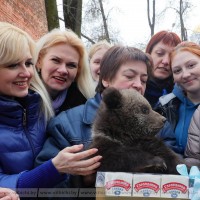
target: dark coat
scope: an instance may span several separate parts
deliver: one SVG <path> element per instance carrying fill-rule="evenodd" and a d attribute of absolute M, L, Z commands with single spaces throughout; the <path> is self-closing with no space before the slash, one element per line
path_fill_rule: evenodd
<path fill-rule="evenodd" d="M 67 94 L 65 100 L 61 106 L 59 110 L 56 114 L 56 115 L 60 113 L 61 112 L 66 110 L 80 105 L 85 104 L 86 100 L 88 100 L 84 96 L 80 91 L 77 86 L 76 82 L 73 82 L 69 88 L 67 92 Z"/>
<path fill-rule="evenodd" d="M 144 95 L 145 97 L 148 101 L 152 107 L 154 109 L 158 102 L 159 102 L 159 98 L 164 95 L 171 93 L 173 88 L 173 84 L 171 83 L 171 79 L 169 80 L 159 80 L 150 78 L 147 82 L 145 93 Z"/>

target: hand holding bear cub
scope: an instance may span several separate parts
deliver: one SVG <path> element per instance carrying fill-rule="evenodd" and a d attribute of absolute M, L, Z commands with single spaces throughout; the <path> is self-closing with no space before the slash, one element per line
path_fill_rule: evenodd
<path fill-rule="evenodd" d="M 145 172 L 154 173 L 177 174 L 176 167 L 177 164 L 183 163 L 183 161 L 159 139 L 154 137 L 163 126 L 165 121 L 164 117 L 152 110 L 151 106 L 145 98 L 135 90 L 131 89 L 118 90 L 114 88 L 107 88 L 103 93 L 101 105 L 98 110 L 92 129 L 92 133 L 93 141 L 90 148 L 94 147 L 98 149 L 98 154 L 103 157 L 98 171 L 127 172 Z"/>

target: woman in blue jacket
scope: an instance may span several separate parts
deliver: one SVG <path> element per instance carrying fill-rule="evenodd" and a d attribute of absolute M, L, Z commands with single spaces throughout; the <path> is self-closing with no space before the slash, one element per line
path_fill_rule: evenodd
<path fill-rule="evenodd" d="M 97 110 L 101 101 L 101 95 L 104 90 L 108 87 L 114 87 L 118 89 L 132 88 L 136 90 L 143 95 L 145 91 L 148 75 L 147 70 L 151 67 L 151 63 L 149 59 L 145 53 L 140 50 L 133 47 L 113 46 L 107 51 L 102 59 L 100 66 L 100 73 L 99 82 L 96 89 L 97 93 L 96 93 L 95 97 L 88 100 L 85 105 L 78 106 L 63 112 L 50 121 L 47 130 L 48 138 L 44 145 L 43 149 L 39 154 L 36 160 L 36 165 L 40 165 L 47 160 L 52 159 L 56 164 L 57 160 L 54 156 L 56 156 L 58 152 L 66 147 L 69 147 L 74 145 L 83 144 L 86 149 L 92 140 L 91 135 L 91 127 L 93 123 Z M 67 174 L 68 180 L 61 186 L 64 187 L 70 186 L 77 187 L 71 181 L 71 174 Z M 85 166 L 82 166 L 81 170 L 84 170 Z"/>
<path fill-rule="evenodd" d="M 54 115 L 50 100 L 48 94 L 39 77 L 34 66 L 35 43 L 27 33 L 16 27 L 7 23 L 0 22 L 0 139 L 0 187 L 4 187 L 16 189 L 23 188 L 44 188 L 53 186 L 65 179 L 64 173 L 71 172 L 71 163 L 77 166 L 73 166 L 73 170 L 74 170 L 84 163 L 86 169 L 83 173 L 90 173 L 96 167 L 99 165 L 98 161 L 101 157 L 95 157 L 89 160 L 79 162 L 80 158 L 84 158 L 89 155 L 91 155 L 97 151 L 96 149 L 89 151 L 83 152 L 75 156 L 70 153 L 80 151 L 81 146 L 76 146 L 69 148 L 58 154 L 57 163 L 55 163 L 51 160 L 47 160 L 47 162 L 40 166 L 34 169 L 34 160 L 42 148 L 46 138 L 46 124 L 50 118 Z M 62 165 L 62 162 L 66 162 L 68 160 L 67 165 Z"/>
<path fill-rule="evenodd" d="M 160 97 L 159 102 L 160 102 L 156 110 L 157 111 L 166 117 L 169 123 L 162 129 L 160 135 L 165 134 L 168 132 L 174 132 L 176 139 L 176 147 L 173 148 L 176 152 L 183 155 L 186 147 L 188 134 L 188 130 L 190 123 L 192 117 L 194 112 L 197 108 L 200 103 L 200 46 L 194 43 L 190 42 L 183 42 L 178 45 L 174 49 L 171 54 L 171 66 L 174 80 L 176 84 L 175 85 L 173 90 L 170 94 Z"/>

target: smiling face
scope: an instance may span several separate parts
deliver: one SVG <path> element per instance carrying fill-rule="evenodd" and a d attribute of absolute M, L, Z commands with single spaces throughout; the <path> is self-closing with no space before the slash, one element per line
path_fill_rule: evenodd
<path fill-rule="evenodd" d="M 37 64 L 37 67 L 41 69 L 41 76 L 46 87 L 49 93 L 52 98 L 56 97 L 59 93 L 59 92 L 69 88 L 71 84 L 74 80 L 77 74 L 80 56 L 76 49 L 69 45 L 65 44 L 58 44 L 48 49 L 46 53 L 43 57 L 39 57 L 39 60 Z"/>
<path fill-rule="evenodd" d="M 136 90 L 141 94 L 144 95 L 144 94 L 146 87 L 147 77 L 148 79 L 147 71 L 147 67 L 145 63 L 141 61 L 130 61 L 126 63 L 125 63 L 122 65 L 121 65 L 114 78 L 110 81 L 103 80 L 102 82 L 105 88 L 106 87 L 113 87 L 117 89 L 127 89 L 132 88 Z"/>
<path fill-rule="evenodd" d="M 156 44 L 152 50 L 151 55 L 151 56 L 153 60 L 153 68 L 152 73 L 155 78 L 162 79 L 160 80 L 167 79 L 172 74 L 170 66 L 170 57 L 169 57 L 171 50 L 172 52 L 173 46 L 165 45 L 161 40 L 160 42 Z"/>
<path fill-rule="evenodd" d="M 174 83 L 175 82 L 181 86 L 186 92 L 188 95 L 200 93 L 200 57 L 188 51 L 180 51 L 173 57 L 172 62 L 172 70 L 174 79 Z"/>
<path fill-rule="evenodd" d="M 10 64 L 7 66 L 0 66 L 0 94 L 12 97 L 24 97 L 28 94 L 28 90 L 30 85 L 31 78 L 32 78 L 34 74 L 32 57 L 29 50 L 27 50 L 25 57 L 19 62 Z"/>
<path fill-rule="evenodd" d="M 101 60 L 105 53 L 108 49 L 109 48 L 103 47 L 99 49 L 98 49 L 91 58 L 90 61 L 90 68 L 93 80 L 97 82 L 98 82 L 99 78 L 100 70 L 100 64 Z"/>

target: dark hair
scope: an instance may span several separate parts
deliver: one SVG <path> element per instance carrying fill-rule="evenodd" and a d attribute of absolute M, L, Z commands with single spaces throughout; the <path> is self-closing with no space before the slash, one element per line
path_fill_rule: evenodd
<path fill-rule="evenodd" d="M 181 43 L 181 39 L 180 38 L 176 33 L 168 31 L 163 30 L 163 31 L 158 32 L 154 35 L 151 38 L 147 45 L 146 49 L 146 53 L 152 54 L 151 53 L 155 45 L 161 41 L 165 44 L 170 46 L 174 47 L 178 44 Z"/>
<path fill-rule="evenodd" d="M 141 61 L 145 63 L 147 67 L 147 74 L 152 65 L 152 63 L 148 55 L 147 55 L 142 51 L 138 49 L 133 47 L 123 46 L 113 46 L 105 53 L 101 61 L 100 66 L 100 73 L 99 80 L 98 84 L 96 88 L 96 92 L 98 92 L 102 93 L 105 88 L 102 83 L 102 80 L 108 80 L 112 81 L 118 71 L 121 66 L 122 65 L 128 62 L 133 61 Z"/>

